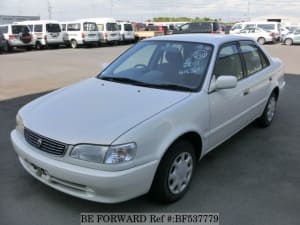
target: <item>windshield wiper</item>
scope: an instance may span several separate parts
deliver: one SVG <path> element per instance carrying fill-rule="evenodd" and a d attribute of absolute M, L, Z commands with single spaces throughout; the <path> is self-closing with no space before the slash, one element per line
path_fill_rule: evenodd
<path fill-rule="evenodd" d="M 191 88 L 184 86 L 182 86 L 174 84 L 154 84 L 151 86 L 155 87 L 160 88 L 173 90 L 184 91 L 194 92 L 195 90 Z"/>
<path fill-rule="evenodd" d="M 156 88 L 165 89 L 175 90 L 182 91 L 195 91 L 194 89 L 187 87 L 174 84 L 159 84 L 147 83 L 129 78 L 121 77 L 100 77 L 100 79 L 110 81 L 124 83 L 140 86 Z"/>
<path fill-rule="evenodd" d="M 110 81 L 124 83 L 136 85 L 143 86 L 148 86 L 148 84 L 141 81 L 135 80 L 130 78 L 120 77 L 100 77 L 100 79 Z"/>

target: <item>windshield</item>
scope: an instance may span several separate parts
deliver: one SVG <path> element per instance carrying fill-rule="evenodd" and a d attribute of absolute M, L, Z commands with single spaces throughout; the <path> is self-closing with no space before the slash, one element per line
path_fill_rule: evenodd
<path fill-rule="evenodd" d="M 157 88 L 190 91 L 196 91 L 200 88 L 205 77 L 212 53 L 213 49 L 211 45 L 201 43 L 197 43 L 170 41 L 144 41 L 137 44 L 124 53 L 100 74 L 98 78 L 112 81 Z"/>

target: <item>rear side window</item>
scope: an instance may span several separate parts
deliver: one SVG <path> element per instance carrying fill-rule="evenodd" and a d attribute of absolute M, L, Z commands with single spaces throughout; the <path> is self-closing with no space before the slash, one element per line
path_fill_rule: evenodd
<path fill-rule="evenodd" d="M 42 32 L 43 29 L 41 28 L 44 27 L 40 24 L 36 25 L 34 27 L 34 32 Z"/>
<path fill-rule="evenodd" d="M 97 24 L 98 31 L 103 31 L 104 29 L 104 24 Z"/>
<path fill-rule="evenodd" d="M 49 32 L 61 32 L 61 28 L 60 28 L 59 24 L 46 24 L 46 31 Z"/>
<path fill-rule="evenodd" d="M 265 68 L 270 65 L 270 64 L 267 58 L 264 54 L 254 43 L 248 42 L 242 42 L 240 48 L 245 61 L 247 75 L 251 75 Z"/>
<path fill-rule="evenodd" d="M 67 26 L 67 30 L 70 31 L 80 31 L 81 28 L 80 23 L 71 23 L 73 24 L 68 24 Z"/>
<path fill-rule="evenodd" d="M 61 24 L 61 27 L 62 31 L 66 31 L 66 24 Z"/>
<path fill-rule="evenodd" d="M 8 26 L 4 26 L 0 27 L 0 32 L 3 33 L 8 33 Z"/>

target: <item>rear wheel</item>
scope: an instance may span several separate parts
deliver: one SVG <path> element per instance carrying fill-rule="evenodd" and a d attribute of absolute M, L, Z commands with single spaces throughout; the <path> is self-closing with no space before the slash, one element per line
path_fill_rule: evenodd
<path fill-rule="evenodd" d="M 77 48 L 77 41 L 75 40 L 71 40 L 71 46 L 73 49 Z"/>
<path fill-rule="evenodd" d="M 289 38 L 285 40 L 284 43 L 289 46 L 291 46 L 293 44 L 293 40 Z"/>
<path fill-rule="evenodd" d="M 263 112 L 262 116 L 257 119 L 258 124 L 262 127 L 266 127 L 270 126 L 272 122 L 276 112 L 277 100 L 275 93 L 273 92 L 269 98 L 265 108 Z"/>
<path fill-rule="evenodd" d="M 163 202 L 173 202 L 179 200 L 186 192 L 190 184 L 191 180 L 196 164 L 196 158 L 193 146 L 189 141 L 181 140 L 176 142 L 171 146 L 162 159 L 156 173 L 150 192 L 152 196 Z"/>
<path fill-rule="evenodd" d="M 43 48 L 42 44 L 39 42 L 37 42 L 36 45 L 35 49 L 36 48 L 38 50 L 42 50 Z"/>
<path fill-rule="evenodd" d="M 3 45 L 3 48 L 2 48 L 4 52 L 8 52 L 9 50 L 9 46 L 7 42 L 6 41 Z"/>
<path fill-rule="evenodd" d="M 257 39 L 259 40 L 257 40 L 260 45 L 264 45 L 266 40 L 264 39 L 266 38 L 261 37 L 259 38 Z"/>

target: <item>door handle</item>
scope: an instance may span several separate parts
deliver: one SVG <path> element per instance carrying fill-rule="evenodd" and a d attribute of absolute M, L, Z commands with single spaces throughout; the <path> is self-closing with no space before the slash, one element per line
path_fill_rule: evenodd
<path fill-rule="evenodd" d="M 244 97 L 245 96 L 249 94 L 250 90 L 248 87 L 247 90 L 246 88 L 243 92 Z"/>

